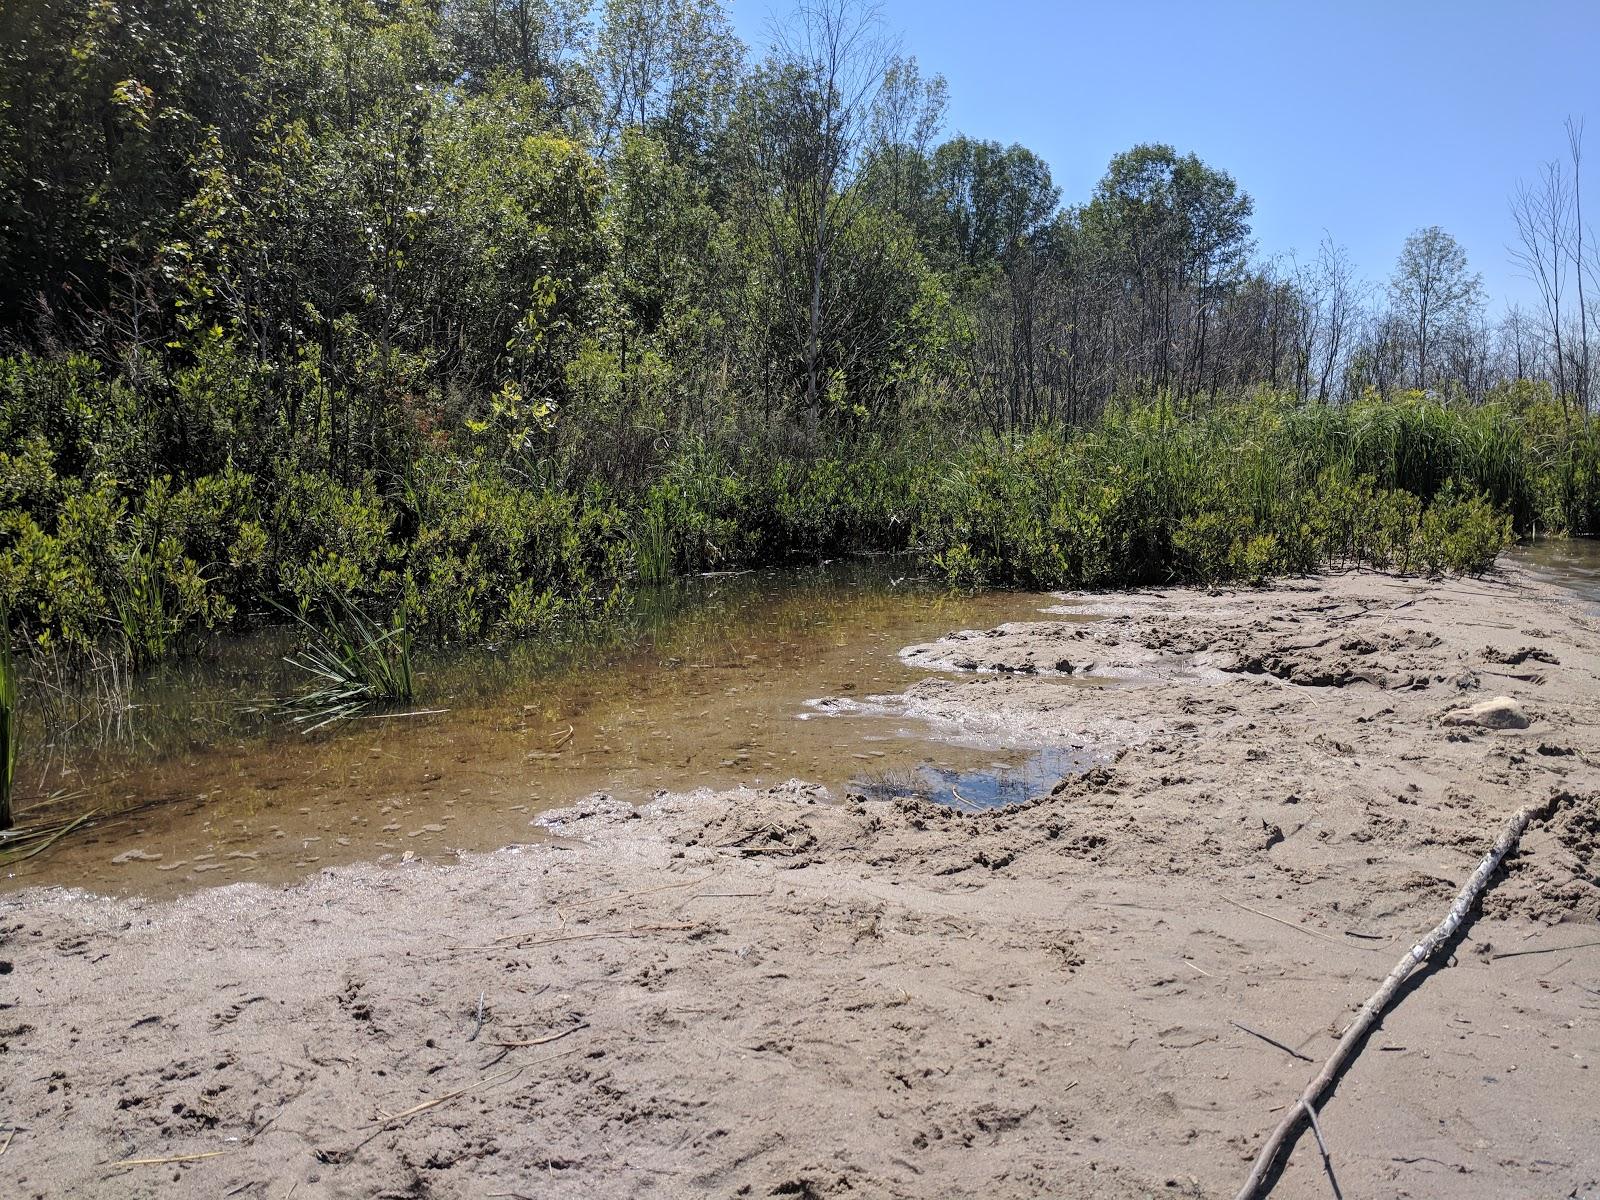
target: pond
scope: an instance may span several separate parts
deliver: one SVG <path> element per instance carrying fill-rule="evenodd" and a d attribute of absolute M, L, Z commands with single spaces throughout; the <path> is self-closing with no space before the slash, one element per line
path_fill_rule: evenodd
<path fill-rule="evenodd" d="M 639 802 L 659 791 L 770 785 L 792 779 L 881 789 L 886 778 L 967 808 L 1009 803 L 1037 794 L 1080 763 L 1065 752 L 942 742 L 913 719 L 868 714 L 803 721 L 808 698 L 898 692 L 929 673 L 901 663 L 899 649 L 959 629 L 1036 616 L 1053 598 L 1025 593 L 951 595 L 915 582 L 903 560 L 888 558 L 690 580 L 640 595 L 632 618 L 610 637 L 558 644 L 528 641 L 427 655 L 418 662 L 418 696 L 410 715 L 372 713 L 307 735 L 277 705 L 305 683 L 281 658 L 294 644 L 280 633 L 230 641 L 203 657 L 134 680 L 121 707 L 87 706 L 76 725 L 58 722 L 49 742 L 25 744 L 18 774 L 20 821 L 94 810 L 97 823 L 9 870 L 4 885 L 55 884 L 157 896 L 235 880 L 287 881 L 345 861 L 415 858 L 437 860 L 542 838 L 536 815 L 598 791 Z"/>

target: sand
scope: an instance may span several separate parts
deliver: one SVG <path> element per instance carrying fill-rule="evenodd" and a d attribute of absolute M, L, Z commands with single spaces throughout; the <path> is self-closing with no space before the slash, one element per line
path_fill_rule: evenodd
<path fill-rule="evenodd" d="M 160 903 L 36 888 L 0 902 L 0 1122 L 0 1174 L 11 1197 L 827 1197 L 1233 1196 L 1262 1140 L 1410 941 L 1436 923 L 1507 815 L 1528 800 L 1557 795 L 1555 815 L 1533 828 L 1448 957 L 1413 981 L 1324 1106 L 1320 1121 L 1346 1196 L 1600 1195 L 1600 925 L 1600 619 L 1513 569 L 1482 581 L 1429 582 L 1357 572 L 1221 594 L 1181 591 L 1062 597 L 1063 610 L 1102 617 L 1091 625 L 1039 621 L 959 633 L 905 655 L 942 673 L 869 705 L 1002 745 L 1081 745 L 1102 761 L 1021 809 L 971 816 L 914 797 L 865 801 L 796 782 L 775 789 L 665 796 L 640 809 L 600 796 L 549 817 L 554 840 L 441 865 L 341 867 L 289 888 L 231 885 Z M 1504 695 L 1528 714 L 1524 730 L 1445 725 L 1450 710 Z M 1295 1146 L 1276 1195 L 1331 1195 L 1310 1140 Z"/>

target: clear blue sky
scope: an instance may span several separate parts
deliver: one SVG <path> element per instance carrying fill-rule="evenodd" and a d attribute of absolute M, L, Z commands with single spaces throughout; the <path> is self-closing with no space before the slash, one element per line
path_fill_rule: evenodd
<path fill-rule="evenodd" d="M 1148 0 L 1142 3 L 1051 3 L 1046 0 L 885 0 L 882 24 L 923 67 L 950 82 L 950 131 L 1027 146 L 1047 160 L 1067 202 L 1085 199 L 1114 153 L 1142 141 L 1167 142 L 1233 174 L 1256 201 L 1255 232 L 1261 253 L 1312 255 L 1325 230 L 1348 248 L 1365 277 L 1386 281 L 1405 236 L 1415 228 L 1437 223 L 1460 239 L 1489 291 L 1491 315 L 1508 299 L 1529 299 L 1529 288 L 1508 261 L 1506 247 L 1514 235 L 1507 202 L 1519 179 L 1533 179 L 1542 162 L 1565 153 L 1563 119 L 1588 115 L 1592 222 L 1600 230 L 1600 0 L 1323 0 Z M 789 10 L 788 0 L 729 0 L 738 33 L 757 51 L 766 49 L 771 17 Z"/>

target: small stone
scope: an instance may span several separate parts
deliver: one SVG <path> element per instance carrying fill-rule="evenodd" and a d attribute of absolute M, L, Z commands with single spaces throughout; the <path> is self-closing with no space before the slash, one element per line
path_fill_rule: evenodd
<path fill-rule="evenodd" d="M 1529 727 L 1530 718 L 1521 705 L 1511 698 L 1500 696 L 1463 708 L 1452 710 L 1443 717 L 1443 724 L 1450 726 L 1474 726 L 1491 729 L 1520 729 Z"/>

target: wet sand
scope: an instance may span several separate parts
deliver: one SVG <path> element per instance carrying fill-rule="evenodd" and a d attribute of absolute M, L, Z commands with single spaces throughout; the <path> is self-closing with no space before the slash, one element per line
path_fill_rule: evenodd
<path fill-rule="evenodd" d="M 1600 616 L 1517 568 L 1483 581 L 1427 582 L 1360 573 L 1215 594 L 1175 591 L 1061 598 L 1087 624 L 1036 620 L 959 634 L 905 652 L 925 676 L 892 695 L 826 697 L 818 712 L 858 708 L 1018 745 L 1097 745 L 1113 759 L 1015 809 L 974 815 L 914 797 L 873 801 L 803 783 L 664 796 L 641 808 L 602 796 L 544 817 L 548 842 L 439 864 L 341 866 L 290 888 L 237 884 L 161 901 L 35 888 L 0 900 L 0 1077 L 8 1195 L 181 1197 L 832 1196 L 1233 1196 L 1262 1140 L 1401 953 L 1437 921 L 1512 809 L 1557 795 L 1444 962 L 1416 978 L 1322 1108 L 1321 1125 L 1346 1196 L 1586 1196 L 1600 1188 L 1596 1017 L 1600 1004 Z M 1494 731 L 1442 723 L 1454 707 L 1500 695 L 1517 700 L 1532 724 Z M 1314 1146 L 1297 1144 L 1276 1195 L 1329 1195 Z M 1062 686 L 1080 673 L 1124 679 L 1112 688 Z"/>

